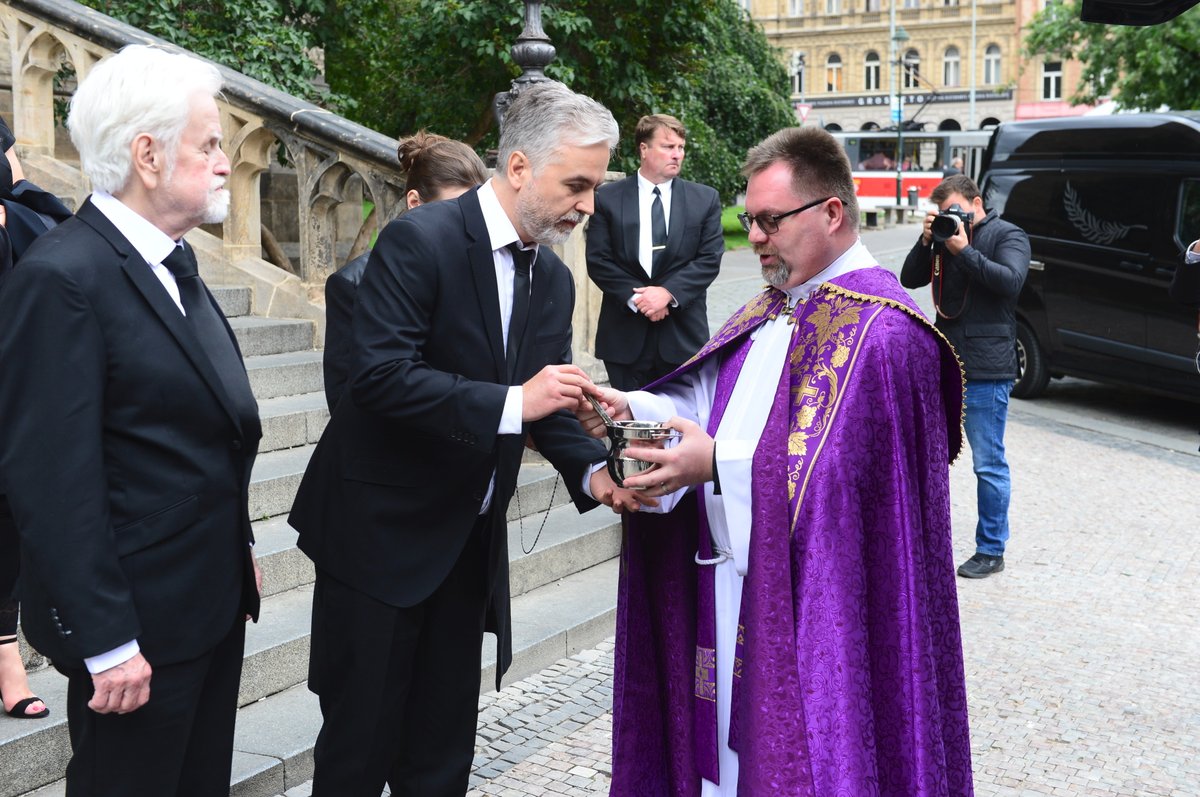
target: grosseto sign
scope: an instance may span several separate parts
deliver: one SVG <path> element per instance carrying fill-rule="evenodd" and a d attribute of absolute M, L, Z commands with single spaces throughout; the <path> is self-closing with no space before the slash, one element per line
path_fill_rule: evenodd
<path fill-rule="evenodd" d="M 887 106 L 890 102 L 890 95 L 839 95 L 825 98 L 812 98 L 807 102 L 815 109 L 879 106 Z M 921 105 L 927 102 L 934 103 L 949 103 L 968 102 L 971 94 L 965 90 L 948 92 L 918 92 L 904 95 L 904 106 Z M 977 102 L 1012 99 L 1013 94 L 1011 89 L 1004 90 L 976 90 L 975 97 Z"/>

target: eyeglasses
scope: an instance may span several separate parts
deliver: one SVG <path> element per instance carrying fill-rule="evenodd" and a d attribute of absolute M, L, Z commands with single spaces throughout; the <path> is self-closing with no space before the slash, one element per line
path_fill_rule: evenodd
<path fill-rule="evenodd" d="M 778 232 L 781 220 L 822 204 L 830 199 L 836 198 L 832 196 L 828 196 L 821 199 L 815 200 L 796 209 L 780 214 L 761 214 L 753 216 L 745 212 L 736 215 L 745 232 L 749 233 L 753 224 L 757 224 L 764 235 L 771 235 Z"/>

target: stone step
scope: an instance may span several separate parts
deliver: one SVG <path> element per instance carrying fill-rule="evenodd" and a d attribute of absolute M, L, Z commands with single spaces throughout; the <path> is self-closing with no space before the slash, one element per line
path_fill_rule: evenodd
<path fill-rule="evenodd" d="M 537 580 L 525 571 L 541 556 L 551 556 L 548 565 L 559 578 L 564 571 L 563 560 L 595 564 L 598 550 L 612 549 L 615 556 L 614 539 L 619 543 L 619 527 L 605 531 L 601 523 L 607 510 L 600 508 L 579 517 L 571 506 L 561 520 L 555 516 L 547 522 L 546 531 L 529 561 L 518 559 L 520 548 L 520 524 L 510 524 L 510 562 L 515 575 L 514 584 L 522 586 L 522 592 Z M 287 524 L 286 513 L 253 523 L 256 542 L 255 551 L 264 575 L 263 592 L 268 596 L 311 583 L 314 577 L 312 563 L 296 546 L 296 532 Z M 518 486 L 523 505 L 544 505 L 551 493 L 551 486 L 556 474 L 549 465 L 526 464 L 521 469 Z M 564 547 L 570 534 L 557 528 L 559 522 L 571 522 L 571 514 L 577 518 L 570 528 L 583 530 L 579 543 L 587 548 L 582 551 L 569 553 Z M 537 531 L 531 523 L 540 523 L 540 515 L 533 520 L 526 520 L 526 541 L 531 543 Z M 555 502 L 567 499 L 560 483 Z M 608 522 L 616 523 L 614 515 Z"/>
<path fill-rule="evenodd" d="M 318 350 L 306 350 L 267 355 L 246 356 L 245 363 L 253 392 L 260 402 L 272 398 L 322 392 L 324 388 L 322 368 L 322 352 Z"/>
<path fill-rule="evenodd" d="M 273 797 L 312 778 L 312 746 L 321 723 L 317 701 L 303 683 L 308 648 L 307 625 L 311 589 L 300 588 L 266 599 L 261 623 L 249 627 L 237 725 L 231 794 L 240 797 Z M 618 564 L 615 558 L 513 598 L 514 661 L 504 680 L 517 681 L 581 650 L 593 647 L 614 633 Z M 31 686 L 44 697 L 54 713 L 39 723 L 0 722 L 0 797 L 29 794 L 39 797 L 63 797 L 61 774 L 70 753 L 65 720 L 65 680 L 51 669 L 31 675 Z M 484 692 L 494 689 L 495 637 L 486 636 L 480 688 Z M 24 734 L 22 725 L 37 725 Z"/>
<path fill-rule="evenodd" d="M 530 591 L 512 599 L 513 662 L 504 678 L 509 683 L 524 678 L 549 666 L 560 659 L 596 645 L 614 634 L 617 599 L 619 559 L 613 558 Z M 495 687 L 495 646 L 490 635 L 485 641 L 480 691 L 492 691 Z"/>
<path fill-rule="evenodd" d="M 306 681 L 309 655 L 313 585 L 307 584 L 263 599 L 258 623 L 248 624 L 239 695 L 239 706 L 247 705 Z"/>
<path fill-rule="evenodd" d="M 572 503 L 554 507 L 551 511 L 508 522 L 511 595 L 515 597 L 613 558 L 619 554 L 621 540 L 621 525 L 619 517 L 606 507 L 598 507 L 581 515 Z M 546 523 L 539 534 L 544 517 Z"/>
<path fill-rule="evenodd" d="M 254 316 L 241 316 L 228 319 L 233 330 L 242 353 L 246 357 L 312 350 L 314 346 L 315 325 L 312 321 L 293 319 L 277 319 Z"/>
<path fill-rule="evenodd" d="M 228 318 L 246 316 L 250 314 L 252 303 L 252 292 L 250 288 L 245 286 L 219 285 L 208 285 L 210 290 L 224 315 Z"/>
<path fill-rule="evenodd" d="M 293 589 L 313 582 L 315 575 L 313 565 L 306 555 L 296 547 L 297 532 L 286 522 L 286 514 L 253 523 L 253 529 L 256 542 L 254 550 L 263 574 L 263 593 L 264 597 Z"/>
<path fill-rule="evenodd" d="M 323 391 L 303 394 L 276 397 L 259 400 L 259 411 L 263 429 L 263 436 L 259 446 L 260 453 L 302 446 L 317 443 L 329 419 L 329 413 Z"/>
<path fill-rule="evenodd" d="M 315 445 L 305 445 L 278 451 L 269 451 L 258 455 L 254 465 L 249 491 L 249 515 L 252 521 L 263 520 L 289 512 L 296 492 Z"/>

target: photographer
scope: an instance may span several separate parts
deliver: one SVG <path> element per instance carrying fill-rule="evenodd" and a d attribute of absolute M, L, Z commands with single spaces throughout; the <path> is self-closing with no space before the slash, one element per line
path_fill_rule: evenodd
<path fill-rule="evenodd" d="M 1017 375 L 1015 306 L 1030 263 L 1030 244 L 1025 232 L 984 209 L 978 186 L 966 175 L 954 175 L 942 180 L 929 197 L 939 208 L 925 217 L 922 236 L 907 256 L 901 274 L 901 284 L 910 289 L 931 285 L 937 314 L 936 325 L 952 343 L 964 365 L 966 381 L 965 430 L 971 448 L 977 483 L 976 553 L 957 569 L 959 577 L 983 578 L 1004 570 L 1004 548 L 1009 535 L 1008 513 L 1011 481 L 1003 443 L 1009 395 Z"/>

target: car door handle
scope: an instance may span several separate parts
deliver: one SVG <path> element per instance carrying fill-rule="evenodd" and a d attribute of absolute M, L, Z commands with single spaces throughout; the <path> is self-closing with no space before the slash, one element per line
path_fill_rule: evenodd
<path fill-rule="evenodd" d="M 1174 277 L 1175 269 L 1163 267 L 1157 267 L 1155 270 L 1155 276 L 1165 279 L 1170 279 Z"/>
<path fill-rule="evenodd" d="M 1041 261 L 1037 260 L 1031 260 L 1029 264 L 1029 269 L 1036 271 L 1045 271 L 1045 263 Z"/>
<path fill-rule="evenodd" d="M 1138 273 L 1144 270 L 1144 264 L 1122 260 L 1118 265 L 1122 271 L 1133 273 Z"/>

